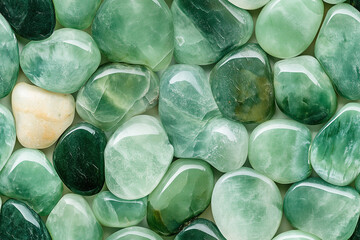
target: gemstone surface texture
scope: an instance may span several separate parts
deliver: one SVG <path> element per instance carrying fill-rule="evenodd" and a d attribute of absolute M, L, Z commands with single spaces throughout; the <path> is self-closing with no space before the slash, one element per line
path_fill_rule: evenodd
<path fill-rule="evenodd" d="M 15 145 L 16 139 L 16 134 L 14 118 L 11 113 L 4 105 L 0 104 L 0 172 L 2 168 L 3 168 L 10 156 L 13 151 Z"/>
<path fill-rule="evenodd" d="M 120 230 L 116 232 L 107 238 L 106 240 L 162 240 L 162 238 L 157 234 L 149 229 L 141 227 L 131 227 Z"/>
<path fill-rule="evenodd" d="M 321 239 L 314 235 L 304 232 L 297 230 L 289 230 L 291 231 L 284 232 L 276 236 L 273 240 L 321 240 Z"/>
<path fill-rule="evenodd" d="M 183 229 L 175 238 L 175 240 L 189 240 L 193 239 L 210 240 L 226 240 L 222 235 L 216 225 L 212 222 L 206 219 L 205 219 L 200 218 L 195 220 L 190 224 Z"/>

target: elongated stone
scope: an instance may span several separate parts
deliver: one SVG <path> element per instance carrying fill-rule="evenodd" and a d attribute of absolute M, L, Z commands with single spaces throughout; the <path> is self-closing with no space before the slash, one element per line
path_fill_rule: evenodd
<path fill-rule="evenodd" d="M 22 148 L 14 152 L 0 173 L 0 193 L 8 197 L 17 199 L 25 202 L 40 215 L 48 215 L 62 196 L 63 185 L 55 170 L 44 154 L 38 150 Z"/>
<path fill-rule="evenodd" d="M 82 195 L 92 195 L 98 193 L 102 189 L 105 180 L 104 165 L 104 152 L 107 141 L 105 134 L 99 129 L 88 123 L 79 123 L 66 131 L 59 140 L 53 153 L 53 163 L 55 169 L 66 186 L 75 193 Z"/>
<path fill-rule="evenodd" d="M 81 118 L 107 131 L 113 131 L 125 121 L 135 115 L 142 113 L 156 105 L 159 93 L 159 80 L 156 74 L 144 66 L 136 66 L 117 63 L 101 66 L 92 76 L 83 88 L 78 92 L 76 102 L 76 109 Z"/>
<path fill-rule="evenodd" d="M 309 156 L 313 167 L 317 174 L 326 181 L 335 185 L 344 186 L 349 184 L 360 174 L 360 153 L 358 150 L 360 147 L 360 104 L 356 103 L 348 103 L 325 125 L 322 128 L 316 136 L 311 145 Z"/>
<path fill-rule="evenodd" d="M 47 91 L 35 86 L 25 83 L 18 83 L 15 87 L 12 93 L 12 108 L 16 124 L 16 130 L 17 138 L 24 147 L 42 149 L 51 146 L 71 124 L 73 121 L 75 113 L 75 102 L 73 96 L 66 94 L 60 94 Z"/>
<path fill-rule="evenodd" d="M 214 189 L 211 202 L 212 211 L 215 221 L 221 232 L 227 240 L 270 240 L 275 234 L 280 224 L 282 213 L 282 198 L 279 190 L 273 181 L 266 177 L 249 168 L 242 168 L 238 170 L 224 175 L 217 181 Z"/>
<path fill-rule="evenodd" d="M 17 34 L 21 36 L 30 40 L 39 40 L 47 38 L 53 33 L 55 27 L 56 21 L 54 8 L 52 0 L 2 0 L 0 3 L 0 13 L 5 17 Z"/>
<path fill-rule="evenodd" d="M 291 231 L 284 232 L 276 236 L 273 240 L 321 240 L 321 239 L 314 235 L 304 232 L 297 230 L 289 230 Z"/>
<path fill-rule="evenodd" d="M 238 7 L 243 9 L 252 10 L 257 9 L 262 7 L 270 1 L 271 0 L 227 0 L 231 3 Z"/>
<path fill-rule="evenodd" d="M 105 0 L 98 10 L 92 25 L 92 34 L 99 47 L 108 59 L 114 62 L 124 62 L 134 64 L 146 65 L 155 71 L 161 70 L 167 67 L 171 61 L 174 47 L 174 32 L 172 16 L 170 11 L 164 0 L 141 1 L 141 3 L 135 1 L 109 0 Z"/>
<path fill-rule="evenodd" d="M 275 101 L 274 90 L 271 67 L 266 53 L 256 44 L 248 44 L 231 52 L 218 62 L 211 72 L 210 78 L 211 88 L 216 102 L 223 115 L 231 119 L 246 123 L 251 123 L 262 122 L 271 118 L 275 110 Z"/>
<path fill-rule="evenodd" d="M 117 197 L 128 200 L 132 200 L 142 198 L 148 195 L 153 191 L 165 174 L 173 158 L 173 148 L 169 141 L 166 133 L 158 120 L 150 116 L 142 115 L 133 117 L 118 128 L 109 140 L 105 150 L 105 176 L 108 189 Z"/>
<path fill-rule="evenodd" d="M 208 80 L 203 69 L 197 66 L 187 65 L 173 65 L 166 70 L 161 77 L 160 86 L 159 113 L 163 125 L 175 150 L 175 156 L 179 158 L 198 158 L 206 161 L 220 171 L 225 172 L 234 170 L 240 168 L 246 160 L 248 148 L 248 135 L 246 129 L 242 124 L 223 118 L 214 100 Z"/>
<path fill-rule="evenodd" d="M 175 58 L 177 62 L 189 64 L 204 65 L 215 63 L 219 60 L 232 49 L 247 42 L 251 36 L 253 31 L 253 21 L 251 15 L 246 11 L 236 7 L 224 0 L 194 0 L 190 1 L 184 0 L 174 0 L 171 8 L 174 18 L 175 40 Z"/>
<path fill-rule="evenodd" d="M 14 118 L 11 112 L 4 106 L 0 104 L 0 158 L 0 171 L 4 166 L 9 158 L 12 152 L 15 145 L 16 139 L 16 135 Z"/>
<path fill-rule="evenodd" d="M 324 6 L 322 0 L 294 0 L 290 1 L 286 0 L 271 0 L 262 10 L 258 17 L 255 30 L 257 41 L 264 50 L 271 55 L 278 58 L 288 58 L 297 56 L 305 50 L 311 43 L 314 39 L 320 26 L 324 12 Z"/>
<path fill-rule="evenodd" d="M 226 240 L 222 235 L 216 225 L 212 222 L 206 219 L 199 218 L 199 219 L 194 220 L 191 224 L 184 228 L 175 238 L 175 240 L 191 240 L 195 239 L 212 240 Z"/>
<path fill-rule="evenodd" d="M 149 229 L 141 227 L 129 227 L 116 232 L 107 238 L 105 239 L 108 240 L 162 240 L 162 238 L 157 234 Z"/>
<path fill-rule="evenodd" d="M 13 199 L 8 199 L 4 204 L 0 216 L 0 238 L 4 240 L 51 240 L 50 235 L 45 225 L 38 214 L 24 203 Z"/>
<path fill-rule="evenodd" d="M 359 217 L 360 209 L 360 196 L 352 187 L 340 187 L 329 184 L 318 178 L 311 178 L 292 185 L 285 196 L 284 203 L 284 212 L 291 225 L 303 231 L 311 233 L 323 239 L 346 240 L 351 236 L 355 228 Z"/>
<path fill-rule="evenodd" d="M 153 192 L 149 195 L 148 204 L 147 221 L 151 229 L 163 235 L 171 235 L 179 232 L 186 222 L 192 219 L 203 212 L 209 205 L 213 187 L 214 185 L 214 179 L 211 167 L 205 162 L 197 160 L 184 159 L 180 159 L 173 162 L 167 173 Z"/>
<path fill-rule="evenodd" d="M 109 191 L 105 191 L 98 194 L 95 198 L 92 204 L 92 209 L 97 219 L 103 226 L 110 227 L 123 228 L 132 226 L 136 225 L 141 222 L 146 215 L 147 201 L 147 197 L 135 200 L 126 200 L 118 198 Z"/>
<path fill-rule="evenodd" d="M 288 116 L 304 124 L 320 124 L 325 122 L 330 119 L 335 112 L 337 107 L 337 97 L 330 80 L 317 60 L 311 56 L 301 56 L 291 59 L 287 59 L 277 62 L 274 67 L 274 79 L 275 93 L 277 104 L 281 110 L 283 112 Z"/>

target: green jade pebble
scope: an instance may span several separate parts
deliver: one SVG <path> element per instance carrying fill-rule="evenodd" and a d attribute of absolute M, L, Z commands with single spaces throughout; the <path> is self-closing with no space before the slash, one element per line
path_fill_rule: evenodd
<path fill-rule="evenodd" d="M 197 240 L 195 239 L 202 240 L 226 240 L 222 235 L 216 225 L 212 222 L 206 219 L 205 219 L 200 218 L 195 220 L 190 224 L 183 229 L 175 238 L 175 240 Z"/>
<path fill-rule="evenodd" d="M 324 12 L 324 6 L 322 0 L 271 0 L 262 10 L 259 15 L 256 24 L 256 38 L 261 47 L 269 54 L 278 58 L 288 58 L 297 56 L 307 49 L 315 37 L 320 26 Z"/>
<path fill-rule="evenodd" d="M 174 0 L 171 8 L 174 19 L 175 41 L 175 50 L 174 55 L 177 62 L 189 64 L 204 65 L 215 63 L 221 59 L 226 54 L 234 48 L 245 44 L 250 38 L 253 32 L 254 25 L 251 15 L 245 10 L 238 8 L 231 4 L 226 0 Z"/>
<path fill-rule="evenodd" d="M 271 0 L 228 0 L 229 2 L 238 7 L 243 9 L 252 10 L 257 9 L 262 7 L 270 1 Z"/>
<path fill-rule="evenodd" d="M 73 93 L 79 90 L 81 87 L 95 71 L 100 64 L 101 58 L 100 52 L 96 44 L 89 34 L 79 30 L 64 28 L 56 31 L 47 39 L 40 41 L 32 41 L 25 46 L 21 53 L 20 60 L 20 64 L 23 71 L 32 83 L 40 87 L 49 91 L 63 93 Z"/>
<path fill-rule="evenodd" d="M 113 63 L 102 66 L 93 74 L 89 80 L 80 90 L 77 95 L 76 102 L 76 109 L 81 118 L 106 131 L 114 131 L 124 122 L 135 115 L 140 114 L 153 107 L 157 104 L 159 93 L 159 80 L 156 74 L 146 67 L 138 65 L 130 65 L 118 63 Z"/>
<path fill-rule="evenodd" d="M 293 184 L 284 197 L 284 212 L 286 217 L 292 226 L 298 229 L 315 235 L 324 240 L 348 240 L 354 231 L 359 218 L 360 208 L 360 196 L 352 187 L 341 187 L 332 185 L 318 178 L 310 178 L 301 182 Z"/>
<path fill-rule="evenodd" d="M 63 186 L 61 181 L 53 167 L 44 154 L 39 150 L 23 148 L 14 152 L 0 173 L 0 194 L 8 197 L 17 199 L 25 202 L 40 215 L 44 216 L 48 215 L 60 199 L 62 195 Z"/>
<path fill-rule="evenodd" d="M 0 104 L 0 171 L 2 170 L 5 165 L 11 154 L 15 145 L 16 140 L 16 136 L 15 123 L 14 118 L 12 114 L 4 105 Z"/>
<path fill-rule="evenodd" d="M 209 205 L 213 187 L 214 185 L 214 176 L 211 168 L 205 161 L 186 159 L 180 159 L 172 163 L 168 171 L 154 191 L 149 195 L 148 200 L 147 222 L 151 229 L 163 235 L 171 235 L 179 232 L 186 222 L 194 218 L 203 212 Z"/>
<path fill-rule="evenodd" d="M 157 234 L 149 229 L 141 227 L 131 227 L 120 230 L 116 232 L 107 238 L 105 239 L 108 240 L 162 240 L 162 238 Z"/>
<path fill-rule="evenodd" d="M 302 231 L 296 230 L 292 230 L 290 231 L 284 232 L 276 236 L 273 240 L 322 240 L 316 236 Z"/>
<path fill-rule="evenodd" d="M 264 51 L 256 44 L 248 44 L 231 52 L 227 55 L 219 62 L 215 66 L 210 75 L 210 80 L 212 92 L 219 109 L 225 117 L 245 123 L 253 123 L 262 122 L 269 119 L 273 116 L 275 109 L 275 96 L 272 77 L 272 72 L 268 57 Z"/>

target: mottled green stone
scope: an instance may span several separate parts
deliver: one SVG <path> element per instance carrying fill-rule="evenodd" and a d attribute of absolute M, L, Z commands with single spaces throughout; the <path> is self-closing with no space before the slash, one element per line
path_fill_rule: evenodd
<path fill-rule="evenodd" d="M 252 169 L 244 167 L 236 171 L 224 174 L 217 182 L 214 189 L 211 202 L 211 206 L 214 219 L 221 232 L 227 240 L 270 240 L 275 234 L 280 224 L 282 216 L 282 198 L 279 190 L 272 180 L 258 173 Z"/>
<path fill-rule="evenodd" d="M 175 238 L 175 240 L 226 240 L 222 235 L 216 225 L 212 222 L 206 219 L 199 218 L 199 219 L 194 220 L 191 224 L 185 227 Z"/>
<path fill-rule="evenodd" d="M 311 145 L 309 156 L 313 167 L 317 174 L 326 181 L 333 184 L 343 186 L 350 184 L 360 173 L 360 152 L 358 151 L 360 147 L 360 104 L 356 103 L 348 103 L 325 125 L 321 129 L 316 136 Z"/>
<path fill-rule="evenodd" d="M 159 79 L 151 70 L 143 66 L 128 65 L 117 63 L 103 65 L 95 72 L 89 80 L 80 90 L 77 95 L 76 104 L 76 109 L 81 118 L 91 123 L 96 126 L 108 131 L 113 131 L 125 121 L 135 115 L 142 113 L 156 105 L 159 93 Z"/>
<path fill-rule="evenodd" d="M 53 92 L 66 93 L 72 93 L 78 91 L 81 87 L 95 71 L 99 65 L 101 60 L 100 52 L 96 44 L 89 34 L 79 30 L 64 28 L 56 31 L 47 39 L 40 41 L 32 41 L 25 46 L 21 53 L 20 60 L 20 64 L 23 71 L 32 83 L 40 87 Z"/>
<path fill-rule="evenodd" d="M 39 150 L 23 148 L 14 152 L 0 173 L 0 193 L 8 197 L 17 199 L 25 202 L 40 215 L 48 215 L 62 196 L 63 185 L 55 170 L 44 154 Z"/>
<path fill-rule="evenodd" d="M 294 58 L 288 59 L 277 62 L 274 67 L 274 81 L 276 101 L 280 109 L 288 116 L 295 120 L 305 124 L 320 124 L 325 122 L 333 116 L 337 107 L 337 97 L 330 80 L 317 60 L 311 56 L 302 56 Z"/>
<path fill-rule="evenodd" d="M 190 64 L 205 65 L 215 63 L 233 48 L 242 45 L 248 41 L 253 32 L 253 21 L 251 15 L 246 11 L 234 6 L 225 0 L 174 0 L 171 8 L 174 19 L 175 41 L 175 50 L 174 54 L 177 62 Z"/>
<path fill-rule="evenodd" d="M 0 172 L 3 167 L 4 167 L 12 152 L 15 145 L 16 140 L 16 136 L 15 123 L 14 118 L 11 112 L 4 106 L 0 104 Z"/>
<path fill-rule="evenodd" d="M 162 238 L 157 234 L 149 229 L 141 227 L 129 227 L 116 232 L 107 238 L 105 239 L 108 240 L 162 240 Z"/>
<path fill-rule="evenodd" d="M 126 200 L 118 198 L 109 191 L 105 191 L 98 194 L 93 201 L 92 205 L 92 209 L 97 219 L 103 226 L 110 227 L 114 227 L 121 228 L 128 227 L 136 225 L 142 221 L 146 214 L 147 202 L 147 197 L 135 200 Z"/>
<path fill-rule="evenodd" d="M 264 51 L 256 44 L 248 44 L 231 52 L 216 64 L 210 75 L 210 80 L 212 92 L 219 109 L 225 117 L 245 123 L 251 123 L 262 122 L 271 118 L 275 110 L 275 102 L 274 89 L 272 77 L 272 72 L 268 57 Z"/>
<path fill-rule="evenodd" d="M 322 240 L 316 236 L 302 231 L 296 230 L 289 230 L 291 231 L 284 232 L 276 236 L 273 240 Z"/>
<path fill-rule="evenodd" d="M 180 159 L 172 163 L 168 171 L 154 191 L 149 195 L 148 202 L 147 221 L 151 229 L 163 235 L 171 235 L 180 231 L 184 224 L 203 212 L 209 205 L 213 187 L 214 185 L 214 176 L 211 168 L 205 161 L 186 159 Z"/>
<path fill-rule="evenodd" d="M 257 9 L 262 7 L 270 1 L 271 0 L 227 0 L 231 3 L 238 7 L 243 9 L 252 10 Z"/>
<path fill-rule="evenodd" d="M 311 233 L 325 240 L 331 239 L 336 240 L 347 240 L 353 233 L 359 217 L 360 209 L 360 196 L 352 187 L 343 187 L 335 186 L 325 182 L 319 178 L 311 178 L 292 185 L 285 196 L 284 203 L 284 212 L 286 217 L 293 227 L 297 228 L 303 231 Z"/>

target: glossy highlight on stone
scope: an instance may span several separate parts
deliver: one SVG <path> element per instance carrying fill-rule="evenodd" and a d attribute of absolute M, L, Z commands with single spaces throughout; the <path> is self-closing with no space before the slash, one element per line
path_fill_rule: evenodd
<path fill-rule="evenodd" d="M 14 148 L 16 140 L 16 135 L 14 118 L 12 114 L 6 107 L 1 104 L 0 105 L 0 171 L 4 166 L 9 158 Z"/>
<path fill-rule="evenodd" d="M 194 220 L 191 224 L 185 227 L 175 238 L 175 240 L 192 240 L 196 239 L 207 240 L 226 240 L 222 235 L 216 225 L 212 222 L 206 219 L 199 218 L 199 219 Z"/>
<path fill-rule="evenodd" d="M 289 230 L 291 231 L 284 232 L 276 236 L 273 240 L 321 240 L 321 239 L 314 235 L 304 232 L 297 230 Z"/>
<path fill-rule="evenodd" d="M 105 239 L 108 240 L 162 240 L 162 238 L 157 234 L 149 229 L 141 227 L 131 227 L 120 230 L 116 232 L 107 238 Z"/>
<path fill-rule="evenodd" d="M 238 7 L 243 9 L 252 10 L 257 9 L 262 7 L 270 1 L 271 0 L 227 0 L 231 3 Z"/>

